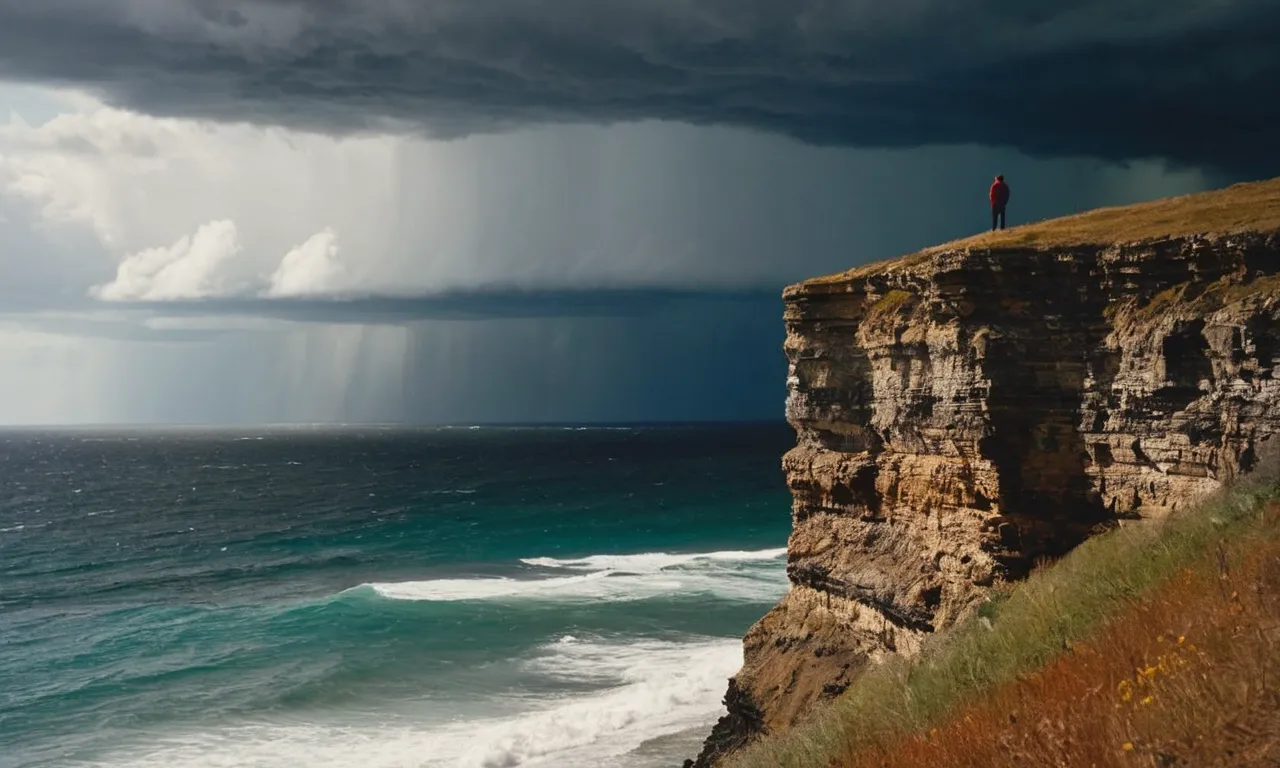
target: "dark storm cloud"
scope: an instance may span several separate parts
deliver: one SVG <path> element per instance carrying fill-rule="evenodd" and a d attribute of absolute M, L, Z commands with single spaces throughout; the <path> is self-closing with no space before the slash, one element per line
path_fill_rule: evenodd
<path fill-rule="evenodd" d="M 0 78 L 91 86 L 111 101 L 152 112 L 282 123 L 336 132 L 393 127 L 448 136 L 542 122 L 606 122 L 650 118 L 752 127 L 819 143 L 891 147 L 941 143 L 1001 145 L 1041 154 L 1086 154 L 1111 159 L 1154 157 L 1251 173 L 1280 168 L 1280 143 L 1274 140 L 1280 105 L 1273 92 L 1280 79 L 1280 4 L 1273 0 L 969 0 L 245 0 L 0 0 Z"/>
<path fill-rule="evenodd" d="M 236 298 L 159 302 L 121 303 L 115 306 L 172 317 L 209 316 L 251 317 L 307 323 L 377 325 L 395 325 L 427 320 L 478 320 L 560 318 L 612 318 L 641 317 L 685 305 L 711 306 L 747 304 L 757 306 L 762 302 L 780 302 L 780 290 L 711 291 L 662 289 L 517 290 L 502 288 L 481 289 L 420 296 L 364 296 L 345 298 Z"/>

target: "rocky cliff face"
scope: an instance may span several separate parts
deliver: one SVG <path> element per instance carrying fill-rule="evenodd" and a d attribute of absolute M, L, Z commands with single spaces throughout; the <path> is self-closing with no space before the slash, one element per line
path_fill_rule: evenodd
<path fill-rule="evenodd" d="M 790 593 L 747 633 L 744 664 L 725 697 L 730 712 L 717 726 L 698 762 L 703 766 L 761 733 L 785 729 L 821 701 L 841 693 L 866 664 L 888 653 L 915 653 L 924 637 L 966 617 L 994 584 L 1024 575 L 1039 558 L 1057 556 L 1118 519 L 1160 517 L 1250 468 L 1260 444 L 1280 427 L 1280 236 L 1248 233 L 1219 237 L 1182 237 L 1111 246 L 964 248 L 940 251 L 793 286 L 786 291 L 787 354 L 790 360 L 788 414 L 798 441 L 782 462 L 794 499 L 789 555 Z"/>

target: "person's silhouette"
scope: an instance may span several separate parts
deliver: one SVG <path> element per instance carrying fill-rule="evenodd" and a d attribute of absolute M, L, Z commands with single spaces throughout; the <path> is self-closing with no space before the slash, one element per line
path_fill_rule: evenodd
<path fill-rule="evenodd" d="M 1010 196 L 1010 190 L 1002 175 L 997 175 L 990 189 L 989 194 L 992 216 L 992 232 L 998 228 L 1004 230 L 1006 223 L 1006 209 Z"/>

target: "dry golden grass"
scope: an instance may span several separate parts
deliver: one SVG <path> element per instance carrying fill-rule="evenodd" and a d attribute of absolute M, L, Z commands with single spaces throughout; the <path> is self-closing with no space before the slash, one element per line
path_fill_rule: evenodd
<path fill-rule="evenodd" d="M 863 768 L 870 766 L 1026 766 L 1215 765 L 1207 756 L 1271 748 L 1280 711 L 1275 665 L 1280 585 L 1280 456 L 1267 456 L 1254 473 L 1235 486 L 1161 522 L 1128 526 L 1085 542 L 1054 565 L 1038 569 L 1025 581 L 992 597 L 969 622 L 931 639 L 920 657 L 872 666 L 834 703 L 794 729 L 761 740 L 723 762 L 733 768 Z"/>
<path fill-rule="evenodd" d="M 1280 178 L 1267 181 L 1236 185 L 1216 191 L 1163 199 L 1134 205 L 1097 209 L 1079 214 L 980 235 L 937 247 L 928 251 L 967 247 L 1061 246 L 1126 242 L 1201 234 L 1226 234 L 1247 231 L 1280 231 Z"/>
<path fill-rule="evenodd" d="M 895 743 L 861 748 L 830 761 L 840 768 L 993 768 L 999 766 L 1087 766 L 1125 768 L 1140 766 L 1280 766 L 1280 539 L 1248 539 L 1231 546 L 1221 546 L 1114 618 L 1096 635 L 1034 673 L 996 690 L 926 733 Z M 1280 504 L 1267 508 L 1272 526 L 1280 525 Z"/>
<path fill-rule="evenodd" d="M 812 284 L 869 276 L 892 265 L 917 263 L 938 252 L 970 248 L 1039 248 L 1113 244 L 1203 234 L 1229 234 L 1243 232 L 1280 232 L 1280 178 L 1267 181 L 1239 184 L 1216 191 L 1163 199 L 1134 205 L 1098 209 L 1079 214 L 986 233 L 930 248 L 901 258 L 864 265 L 845 272 L 808 281 Z"/>

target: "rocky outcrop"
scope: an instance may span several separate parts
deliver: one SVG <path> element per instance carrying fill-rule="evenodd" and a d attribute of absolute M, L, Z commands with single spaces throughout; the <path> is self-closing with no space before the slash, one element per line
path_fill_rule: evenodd
<path fill-rule="evenodd" d="M 1280 429 L 1280 237 L 1270 231 L 1224 236 L 1187 236 L 1116 245 L 956 247 L 792 286 L 785 292 L 789 380 L 788 419 L 797 432 L 797 445 L 782 461 L 794 501 L 788 563 L 791 591 L 745 636 L 745 665 L 729 687 L 728 714 L 717 726 L 697 764 L 705 765 L 761 733 L 785 729 L 820 702 L 841 693 L 865 665 L 888 653 L 915 653 L 925 636 L 950 626 L 970 613 L 994 584 L 1021 577 L 1040 559 L 1057 556 L 1121 518 L 1159 518 L 1251 468 L 1261 442 Z"/>

